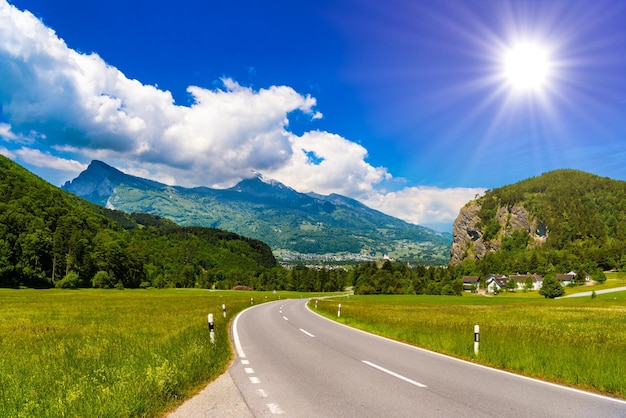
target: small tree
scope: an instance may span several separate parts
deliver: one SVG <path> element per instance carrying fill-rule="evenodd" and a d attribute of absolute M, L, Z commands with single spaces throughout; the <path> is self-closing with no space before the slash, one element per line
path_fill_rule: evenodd
<path fill-rule="evenodd" d="M 524 286 L 524 291 L 529 291 L 533 289 L 533 281 L 532 277 L 528 277 L 525 279 Z"/>
<path fill-rule="evenodd" d="M 565 290 L 556 278 L 556 277 L 549 276 L 544 279 L 543 284 L 540 290 L 539 289 L 539 294 L 544 296 L 546 298 L 554 298 L 559 297 L 565 294 Z"/>
<path fill-rule="evenodd" d="M 513 279 L 509 279 L 506 284 L 506 290 L 510 292 L 514 292 L 517 286 L 517 284 L 515 280 Z"/>
<path fill-rule="evenodd" d="M 55 287 L 57 288 L 74 289 L 78 288 L 79 284 L 79 274 L 74 271 L 69 271 L 63 279 L 55 283 Z"/>
<path fill-rule="evenodd" d="M 113 276 L 106 271 L 100 270 L 94 276 L 92 280 L 92 286 L 95 288 L 103 288 L 108 289 L 114 287 L 116 281 L 114 276 Z"/>
<path fill-rule="evenodd" d="M 592 280 L 596 281 L 595 282 L 600 284 L 605 282 L 606 280 L 606 276 L 602 270 L 601 269 L 597 269 L 591 276 Z"/>

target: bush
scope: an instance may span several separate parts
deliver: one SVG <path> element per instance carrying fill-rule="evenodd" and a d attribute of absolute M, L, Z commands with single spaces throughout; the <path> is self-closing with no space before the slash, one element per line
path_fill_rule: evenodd
<path fill-rule="evenodd" d="M 63 279 L 57 282 L 56 281 L 55 288 L 75 289 L 79 287 L 79 274 L 73 271 L 70 271 Z"/>
<path fill-rule="evenodd" d="M 103 288 L 108 289 L 113 287 L 115 282 L 115 277 L 106 271 L 100 270 L 94 276 L 92 280 L 92 286 L 95 288 Z"/>
<path fill-rule="evenodd" d="M 540 290 L 539 289 L 539 294 L 547 298 L 554 298 L 559 297 L 565 294 L 565 290 L 556 278 L 557 277 L 553 277 L 547 276 L 549 277 L 544 278 L 543 284 Z"/>

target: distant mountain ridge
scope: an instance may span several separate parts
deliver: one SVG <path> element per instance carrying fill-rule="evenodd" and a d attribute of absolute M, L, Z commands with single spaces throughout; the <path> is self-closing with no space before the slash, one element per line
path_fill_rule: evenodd
<path fill-rule="evenodd" d="M 109 210 L 55 187 L 4 156 L 0 155 L 0 287 L 99 287 L 103 288 L 172 287 L 215 287 L 226 289 L 238 285 L 269 289 L 285 288 L 284 274 L 278 266 L 269 246 L 263 242 L 218 229 L 197 227 L 182 227 L 169 220 L 145 213 L 128 214 L 118 211 Z M 95 195 L 107 188 L 84 183 L 85 190 Z"/>
<path fill-rule="evenodd" d="M 452 236 L 403 221 L 370 208 L 352 199 L 336 194 L 326 196 L 314 193 L 301 193 L 277 181 L 265 178 L 260 174 L 242 181 L 228 189 L 214 189 L 206 187 L 187 188 L 178 186 L 170 186 L 150 180 L 126 174 L 100 161 L 95 160 L 77 178 L 65 184 L 62 188 L 94 203 L 126 212 L 142 212 L 162 216 L 184 226 L 205 226 L 223 229 L 267 242 L 279 259 L 287 260 L 336 261 L 375 259 L 387 255 L 405 261 L 441 264 L 447 264 Z"/>

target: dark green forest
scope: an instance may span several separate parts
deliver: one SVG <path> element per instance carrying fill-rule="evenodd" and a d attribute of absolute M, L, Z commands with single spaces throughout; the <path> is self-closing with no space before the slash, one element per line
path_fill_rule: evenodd
<path fill-rule="evenodd" d="M 148 214 L 126 214 L 97 206 L 49 184 L 5 157 L 0 157 L 0 286 L 5 287 L 105 287 L 130 288 L 154 286 L 159 287 L 226 286 L 255 284 L 265 277 L 275 275 L 286 276 L 276 262 L 269 247 L 260 241 L 243 237 L 229 232 L 209 228 L 181 227 L 170 221 Z"/>
<path fill-rule="evenodd" d="M 416 266 L 410 267 L 403 263 L 386 260 L 381 264 L 373 262 L 365 263 L 352 269 L 352 279 L 355 294 L 417 294 L 440 295 L 463 295 L 463 284 L 461 278 L 455 278 L 455 269 L 451 267 Z"/>
<path fill-rule="evenodd" d="M 501 251 L 490 253 L 478 260 L 466 258 L 457 268 L 457 276 L 519 273 L 531 272 L 546 276 L 573 271 L 599 276 L 603 270 L 626 270 L 626 182 L 614 180 L 575 170 L 556 170 L 518 183 L 491 190 L 477 200 L 481 205 L 480 215 L 484 240 L 499 239 L 501 226 L 495 218 L 498 207 L 523 206 L 536 221 L 539 229 L 546 234 L 545 244 L 532 247 L 528 231 L 514 230 L 501 237 Z"/>

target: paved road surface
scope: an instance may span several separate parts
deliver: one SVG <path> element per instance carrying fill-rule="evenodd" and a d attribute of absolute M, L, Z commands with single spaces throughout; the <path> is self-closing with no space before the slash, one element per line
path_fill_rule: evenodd
<path fill-rule="evenodd" d="M 595 291 L 596 294 L 602 294 L 611 293 L 615 292 L 626 291 L 626 287 L 617 287 L 619 288 L 615 288 L 600 290 Z M 585 291 L 587 292 L 582 292 L 568 295 L 558 298 L 559 299 L 565 298 L 582 297 L 589 297 L 591 296 L 593 291 Z"/>
<path fill-rule="evenodd" d="M 228 371 L 254 417 L 281 415 L 299 417 L 561 417 L 626 417 L 626 402 L 518 376 L 451 358 L 364 333 L 323 318 L 309 311 L 304 300 L 289 300 L 262 304 L 242 312 L 233 323 L 233 336 L 238 357 Z"/>

